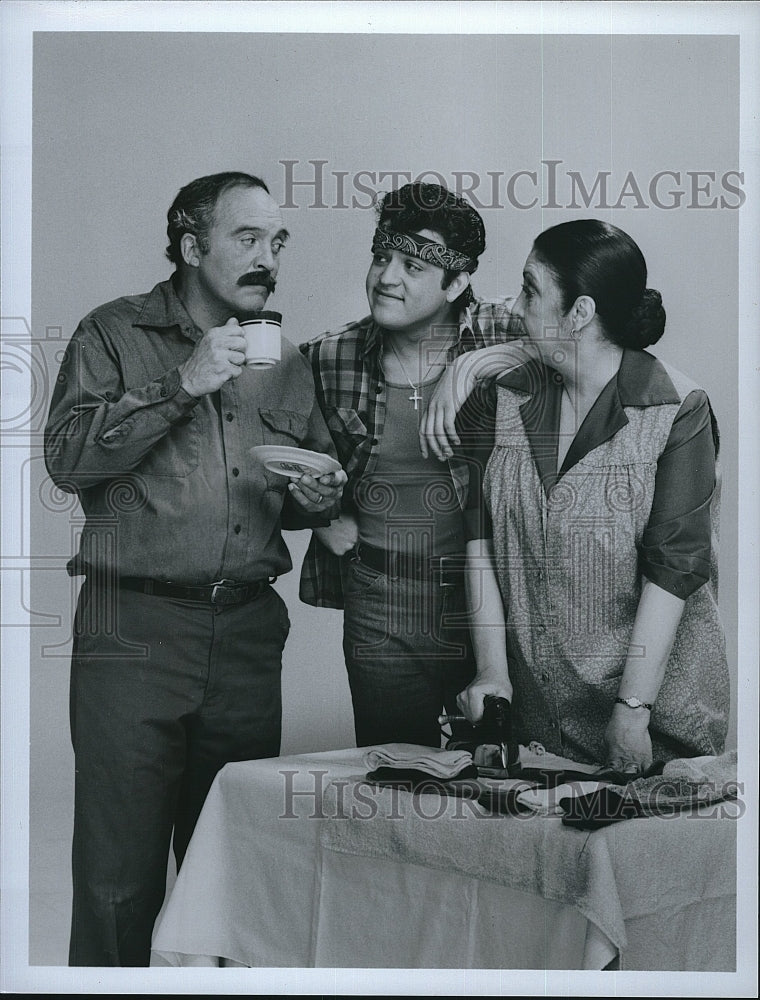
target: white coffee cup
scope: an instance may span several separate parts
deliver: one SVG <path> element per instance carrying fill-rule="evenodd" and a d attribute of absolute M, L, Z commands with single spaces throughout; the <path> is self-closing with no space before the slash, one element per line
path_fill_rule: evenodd
<path fill-rule="evenodd" d="M 259 369 L 270 367 L 281 360 L 281 313 L 273 311 L 262 311 L 254 318 L 240 322 L 246 342 L 245 362 L 248 367 Z"/>

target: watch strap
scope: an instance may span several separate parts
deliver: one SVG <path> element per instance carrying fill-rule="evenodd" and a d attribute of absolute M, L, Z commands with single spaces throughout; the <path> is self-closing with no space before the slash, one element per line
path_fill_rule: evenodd
<path fill-rule="evenodd" d="M 635 697 L 631 696 L 632 697 L 624 698 L 618 697 L 615 699 L 615 703 L 623 704 L 632 709 L 643 707 L 650 711 L 652 710 L 653 706 L 652 704 L 646 703 Z"/>

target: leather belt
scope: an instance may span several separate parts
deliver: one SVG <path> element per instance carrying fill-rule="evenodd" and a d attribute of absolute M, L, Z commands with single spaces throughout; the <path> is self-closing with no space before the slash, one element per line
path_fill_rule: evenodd
<path fill-rule="evenodd" d="M 383 549 L 360 542 L 356 545 L 352 558 L 378 572 L 393 578 L 401 577 L 424 580 L 437 580 L 440 586 L 452 586 L 462 583 L 465 562 L 463 556 L 443 556 L 434 558 L 412 554 L 401 553 Z"/>
<path fill-rule="evenodd" d="M 186 586 L 144 578 L 126 577 L 119 579 L 118 584 L 120 588 L 152 595 L 163 596 L 224 606 L 242 604 L 255 600 L 268 588 L 275 578 L 249 583 L 238 583 L 223 579 L 206 585 Z"/>

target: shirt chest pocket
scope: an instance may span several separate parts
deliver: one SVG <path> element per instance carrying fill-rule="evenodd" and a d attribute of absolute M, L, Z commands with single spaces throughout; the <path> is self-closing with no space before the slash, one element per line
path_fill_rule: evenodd
<path fill-rule="evenodd" d="M 276 445 L 290 447 L 297 447 L 305 436 L 308 422 L 305 415 L 296 411 L 279 408 L 259 408 L 263 440 L 264 445 Z M 288 482 L 287 477 L 266 469 L 265 475 L 268 489 L 278 494 L 284 494 Z"/>
<path fill-rule="evenodd" d="M 305 436 L 308 422 L 307 416 L 300 412 L 278 408 L 259 408 L 259 414 L 262 428 L 263 444 L 271 445 L 298 446 Z"/>

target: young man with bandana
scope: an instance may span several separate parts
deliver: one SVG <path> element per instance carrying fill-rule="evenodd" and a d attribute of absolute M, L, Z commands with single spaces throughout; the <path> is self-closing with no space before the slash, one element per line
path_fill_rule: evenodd
<path fill-rule="evenodd" d="M 301 575 L 301 599 L 317 606 L 344 608 L 343 645 L 353 703 L 357 746 L 397 741 L 440 747 L 439 713 L 456 711 L 456 696 L 474 676 L 474 663 L 465 613 L 463 566 L 464 540 L 463 510 L 468 486 L 468 464 L 455 454 L 445 464 L 420 452 L 419 423 L 446 365 L 462 353 L 509 340 L 510 299 L 485 301 L 474 298 L 469 281 L 486 246 L 483 219 L 468 203 L 435 184 L 408 184 L 385 196 L 380 206 L 366 286 L 371 316 L 301 345 L 311 362 L 318 400 L 348 478 L 341 514 L 330 526 L 314 530 Z"/>

